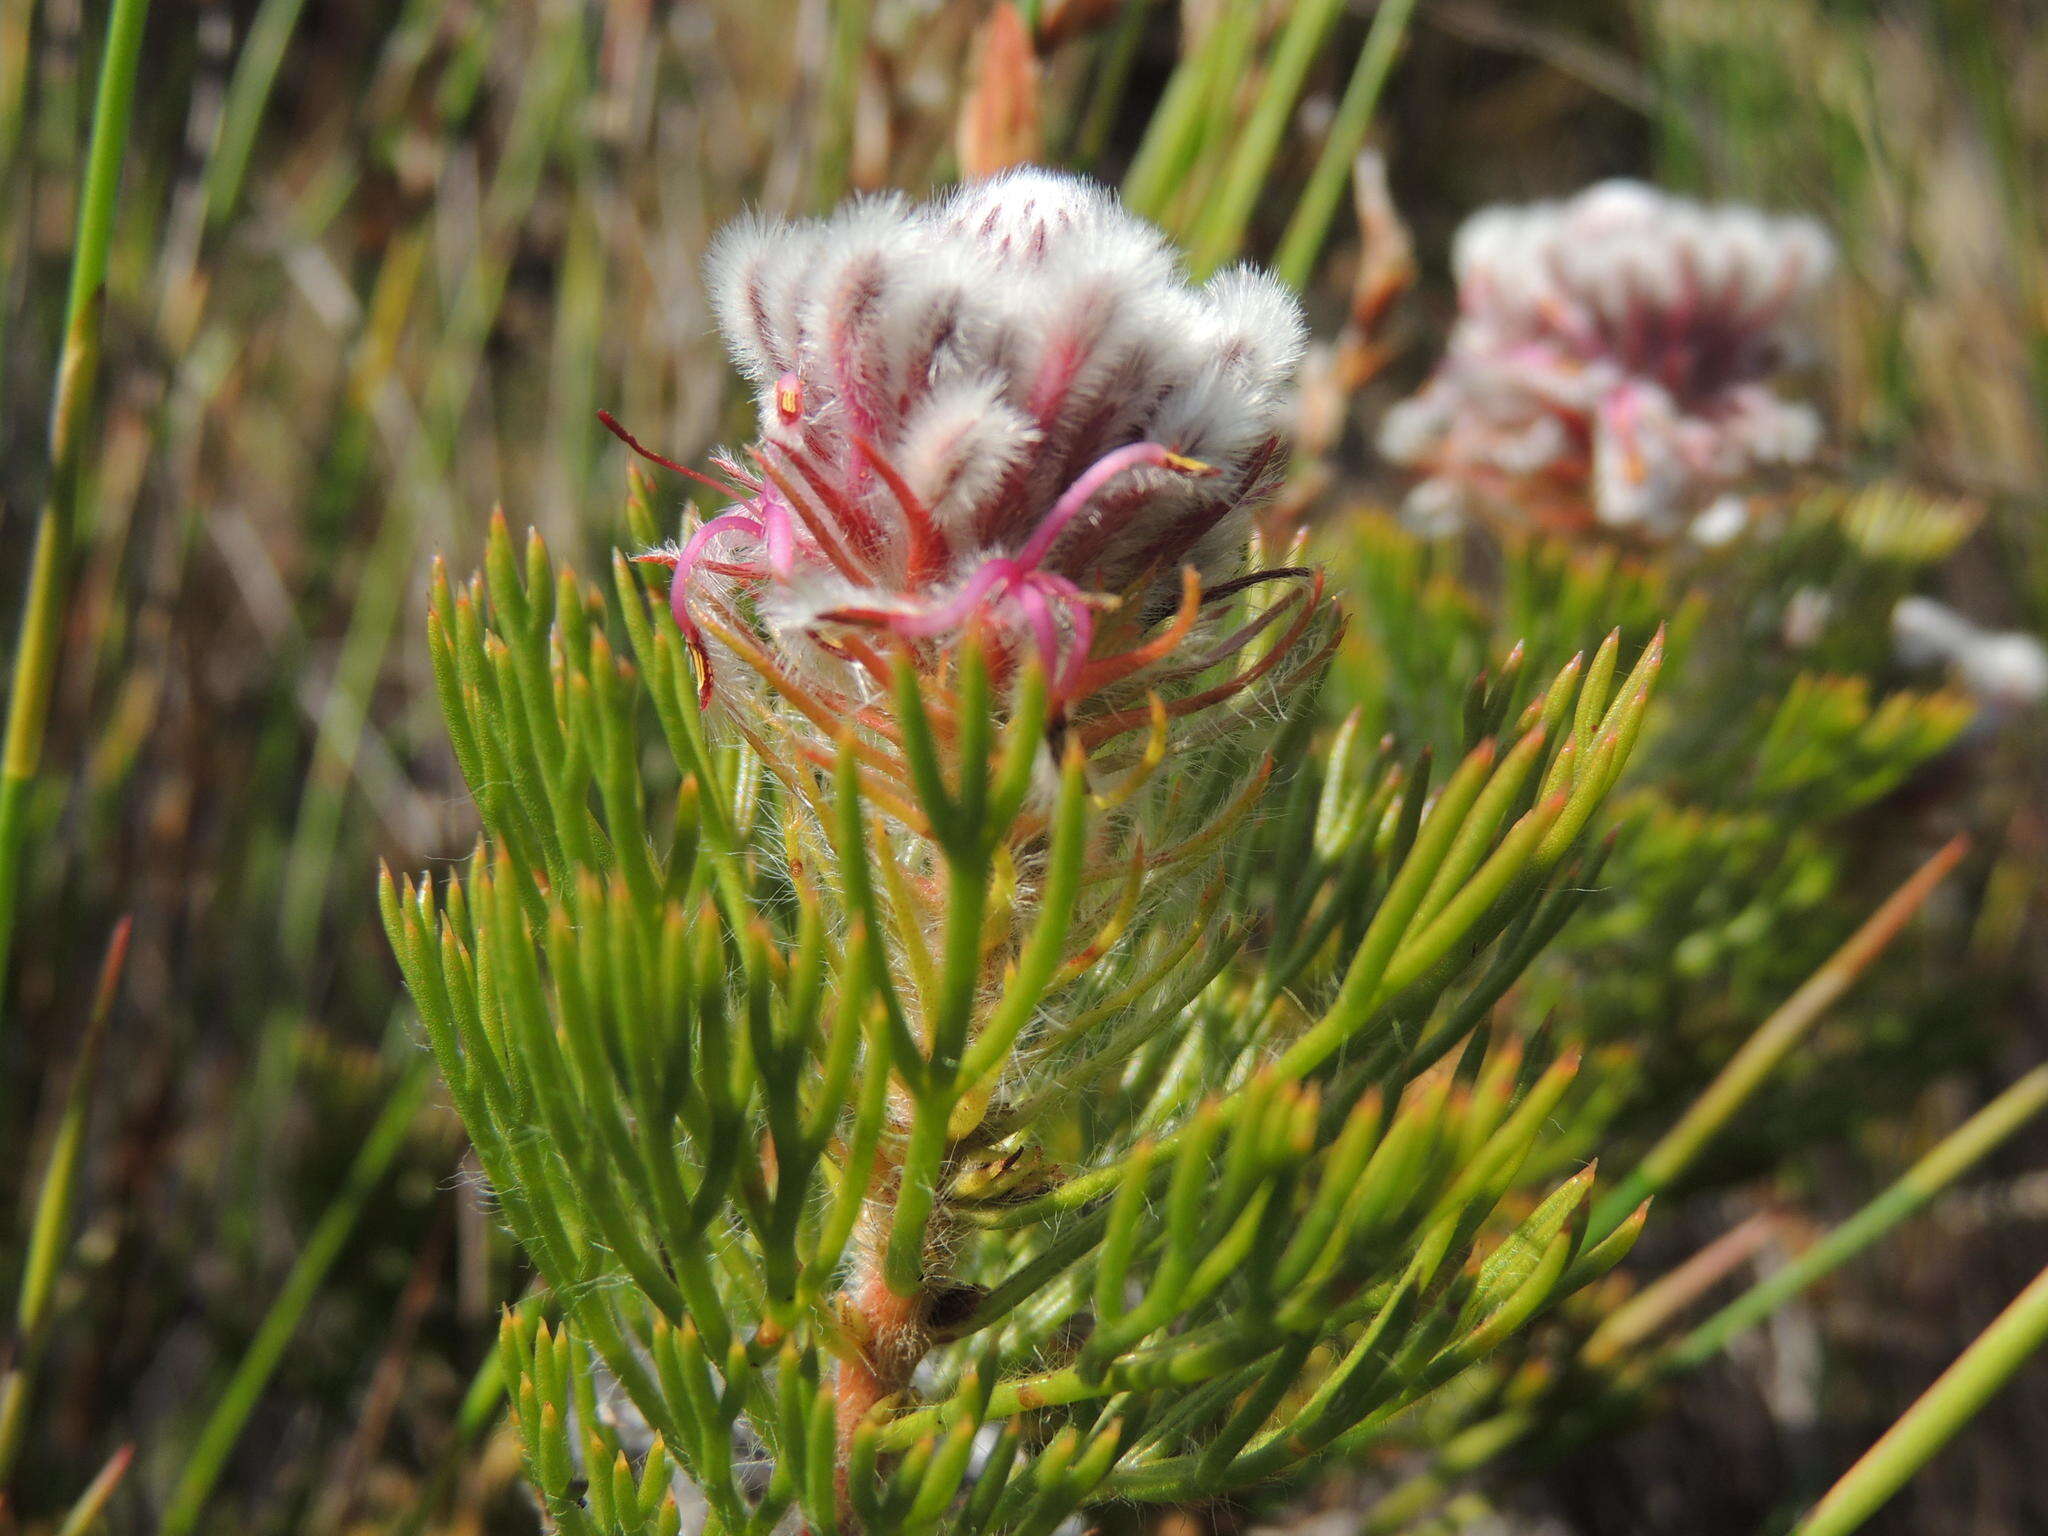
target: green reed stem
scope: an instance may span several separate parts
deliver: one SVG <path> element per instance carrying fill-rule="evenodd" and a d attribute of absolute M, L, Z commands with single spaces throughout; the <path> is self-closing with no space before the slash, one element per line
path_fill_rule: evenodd
<path fill-rule="evenodd" d="M 870 7 L 859 0 L 838 0 L 827 8 L 829 16 L 825 75 L 819 93 L 813 196 L 818 206 L 829 207 L 847 192 L 850 182 L 853 121 L 859 85 L 858 74 Z"/>
<path fill-rule="evenodd" d="M 2048 1270 L 2043 1270 L 1834 1486 L 1794 1530 L 1791 1536 L 1849 1536 L 1952 1440 L 1988 1400 L 2048 1342 Z"/>
<path fill-rule="evenodd" d="M 16 1310 L 16 1330 L 11 1359 L 0 1381 L 0 1490 L 5 1487 L 21 1448 L 29 1398 L 52 1320 L 51 1302 L 69 1243 L 86 1134 L 101 1047 L 125 963 L 132 924 L 124 917 L 115 928 L 96 984 L 85 1029 L 34 1208 Z"/>
<path fill-rule="evenodd" d="M 1526 1412 L 1512 1408 L 1465 1431 L 1445 1448 L 1444 1458 L 1419 1476 L 1415 1488 L 1388 1496 L 1393 1509 L 1413 1515 L 1409 1500 L 1446 1491 L 1458 1475 L 1473 1470 L 1454 1455 L 1461 1446 L 1484 1445 L 1491 1455 L 1527 1436 L 1546 1446 L 1545 1455 L 1567 1453 L 1639 1415 L 1643 1396 L 1659 1383 L 1700 1366 L 1721 1353 L 1731 1341 L 1923 1209 L 2048 1105 L 2048 1065 L 2024 1076 L 1940 1142 L 1894 1184 L 1786 1266 L 1775 1271 L 1662 1352 L 1642 1343 L 1653 1327 L 1625 1327 L 1626 1338 L 1605 1337 L 1597 1330 L 1581 1359 L 1599 1368 L 1618 1367 L 1617 1392 L 1589 1415 L 1571 1415 L 1548 1437 Z M 1888 1454 L 1911 1456 L 1910 1445 L 1927 1448 L 1898 1479 L 1902 1481 L 1969 1416 L 1964 1388 L 1956 1386 L 1936 1421 L 1948 1427 L 1938 1441 L 1925 1429 Z M 2016 1366 L 2041 1340 L 2016 1323 L 1987 1352 L 1989 1359 L 1972 1374 L 1975 1381 L 1991 1375 L 1993 1361 Z M 1854 1526 L 1800 1528 L 1792 1536 L 1839 1536 Z M 1383 1529 L 1369 1520 L 1366 1531 Z M 1946 1377 L 1928 1395 L 1944 1388 Z"/>
<path fill-rule="evenodd" d="M 223 225 L 235 207 L 286 48 L 306 0 L 263 0 L 253 19 L 235 65 L 226 94 L 215 148 L 204 171 L 207 223 L 216 227 Z"/>
<path fill-rule="evenodd" d="M 191 1536 L 241 1433 L 309 1307 L 354 1230 L 364 1208 L 398 1154 L 431 1080 L 425 1056 L 415 1060 L 392 1090 L 383 1111 L 365 1139 L 340 1189 L 318 1222 L 206 1422 L 179 1479 L 160 1526 L 161 1536 Z"/>
<path fill-rule="evenodd" d="M 1122 104 L 1143 39 L 1153 0 L 1125 0 L 1113 28 L 1099 48 L 1095 76 L 1085 109 L 1071 143 L 1064 142 L 1067 123 L 1051 124 L 1052 146 L 1061 161 L 1092 170 L 1098 166 Z"/>
<path fill-rule="evenodd" d="M 51 483 L 38 523 L 13 670 L 4 743 L 0 750 L 0 1025 L 5 1021 L 5 987 L 24 863 L 29 794 L 39 767 L 57 667 L 59 639 L 71 553 L 79 532 L 84 422 L 98 372 L 102 304 L 113 217 L 132 111 L 137 66 L 148 0 L 114 0 L 99 80 L 67 301 L 64 336 L 53 399 L 49 431 Z"/>
<path fill-rule="evenodd" d="M 34 0 L 0 0 L 0 182 L 4 182 L 11 173 L 25 115 Z"/>
<path fill-rule="evenodd" d="M 1678 1341 L 1659 1364 L 1663 1372 L 1692 1368 L 1719 1352 L 1732 1338 L 1763 1320 L 1782 1303 L 1853 1257 L 1907 1218 L 1921 1210 L 1997 1146 L 2048 1106 L 2048 1066 L 2041 1066 L 2021 1078 L 1932 1149 L 1880 1195 L 1792 1261 L 1744 1293 Z"/>
<path fill-rule="evenodd" d="M 1257 9 L 1238 0 L 1228 0 L 1209 21 L 1207 31 L 1193 41 L 1183 36 L 1181 56 L 1153 113 L 1122 185 L 1122 197 L 1132 210 L 1163 224 L 1172 224 L 1171 214 L 1183 207 L 1188 181 L 1199 173 L 1202 134 L 1209 115 L 1227 105 L 1233 72 L 1243 70 L 1256 26 Z"/>
<path fill-rule="evenodd" d="M 1276 275 L 1299 291 L 1308 282 L 1350 178 L 1353 161 L 1362 146 L 1414 9 L 1414 0 L 1384 0 L 1378 8 L 1352 76 L 1305 190 L 1282 238 L 1273 264 Z"/>
<path fill-rule="evenodd" d="M 1754 1032 L 1716 1077 L 1622 1183 L 1601 1200 L 1590 1223 L 1588 1242 L 1597 1241 L 1615 1228 L 1635 1207 L 1670 1187 L 1885 949 L 1968 850 L 1967 839 L 1958 837 L 1938 852 L 1898 889 L 1817 972 Z"/>
<path fill-rule="evenodd" d="M 331 871 L 376 680 L 381 673 L 417 560 L 418 508 L 431 497 L 453 500 L 446 486 L 486 343 L 499 317 L 511 269 L 516 233 L 530 213 L 585 68 L 578 12 L 569 7 L 545 39 L 534 67 L 525 78 L 502 155 L 484 202 L 484 235 L 462 277 L 424 389 L 421 432 L 405 447 L 396 486 L 364 568 L 341 647 L 286 859 L 280 928 L 289 955 L 304 956 L 316 940 L 318 921 L 331 890 Z"/>
<path fill-rule="evenodd" d="M 1207 202 L 1197 226 L 1189 254 L 1189 268 L 1196 278 L 1204 277 L 1239 253 L 1257 196 L 1268 183 L 1273 162 L 1311 66 L 1342 7 L 1339 0 L 1306 0 L 1290 10 L 1257 100 L 1231 152 L 1218 194 Z"/>
<path fill-rule="evenodd" d="M 56 1532 L 56 1536 L 85 1536 L 99 1527 L 99 1521 L 133 1461 L 135 1449 L 132 1443 L 121 1447 L 104 1463 L 100 1471 L 75 1502 Z"/>

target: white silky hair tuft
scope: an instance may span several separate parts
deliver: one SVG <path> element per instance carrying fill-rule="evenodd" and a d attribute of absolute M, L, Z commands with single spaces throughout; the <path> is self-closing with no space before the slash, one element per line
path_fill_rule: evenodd
<path fill-rule="evenodd" d="M 943 526 L 965 526 L 969 515 L 1037 446 L 1041 434 L 1028 418 L 1004 399 L 1005 383 L 997 377 L 968 378 L 935 390 L 904 426 L 896 466 Z"/>
<path fill-rule="evenodd" d="M 799 295 L 797 283 L 816 233 L 784 220 L 747 214 L 726 227 L 714 240 L 705 259 L 707 286 L 715 316 L 734 361 L 750 380 L 758 384 L 771 381 L 794 362 L 795 308 Z"/>

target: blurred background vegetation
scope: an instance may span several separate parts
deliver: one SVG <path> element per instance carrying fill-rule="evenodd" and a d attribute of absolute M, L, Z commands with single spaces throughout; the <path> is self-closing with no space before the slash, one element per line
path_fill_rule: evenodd
<path fill-rule="evenodd" d="M 99 1475 L 115 1531 L 531 1531 L 488 1365 L 499 1303 L 526 1280 L 473 1184 L 458 1125 L 429 1087 L 372 902 L 376 861 L 426 868 L 466 853 L 476 825 L 442 735 L 420 634 L 431 556 L 472 567 L 494 503 L 587 566 L 623 539 L 624 452 L 595 420 L 602 407 L 686 462 L 745 426 L 697 274 L 708 235 L 741 207 L 817 211 L 854 189 L 925 188 L 1010 147 L 1116 181 L 1209 267 L 1242 251 L 1302 283 L 1319 337 L 1345 325 L 1362 243 L 1347 183 L 1362 140 L 1382 150 L 1421 276 L 1375 333 L 1391 361 L 1369 386 L 1331 393 L 1301 486 L 1321 552 L 1356 594 L 1339 699 L 1411 741 L 1457 739 L 1443 686 L 1529 638 L 1537 673 L 1617 623 L 1638 647 L 1657 617 L 1679 617 L 1683 658 L 1599 899 L 1520 1008 L 1610 1052 L 1646 1135 L 1925 857 L 1956 830 L 1976 836 L 1965 868 L 1652 1226 L 1637 1264 L 1650 1273 L 1735 1230 L 1724 1271 L 1767 1275 L 2044 1055 L 2042 735 L 2036 718 L 1972 706 L 1892 663 L 1885 620 L 1904 590 L 1939 592 L 1994 628 L 2048 629 L 2048 15 L 2025 0 L 1381 0 L 1051 0 L 1025 12 L 1025 46 L 970 0 L 181 0 L 151 9 L 111 233 L 99 375 L 83 422 L 48 735 L 26 797 L 13 951 L 0 1005 L 5 1275 L 51 1280 L 11 1347 L 23 1418 L 0 1528 L 54 1530 Z M 1686 560 L 1514 547 L 1491 555 L 1424 544 L 1380 515 L 1400 489 L 1368 447 L 1380 409 L 1428 368 L 1449 314 L 1449 236 L 1482 203 L 1558 194 L 1615 173 L 1817 214 L 1843 250 L 1818 390 L 1833 424 L 1833 463 L 1772 546 Z M 2037 1129 L 1994 1153 L 1943 1203 L 1661 1397 L 1638 1430 L 1544 1453 L 1483 1511 L 1516 1532 L 1680 1533 L 1760 1530 L 1805 1506 L 2048 1259 L 2048 1142 Z M 108 8 L 97 0 L 0 0 L 0 591 L 10 637 L 52 471 L 48 432 Z M 2048 1530 L 2048 1374 L 2036 1367 L 1869 1528 L 1900 1532 Z M 1374 1466 L 1283 1509 L 1202 1511 L 1203 1527 L 1351 1531 L 1402 1470 Z M 51 1167 L 76 1169 L 58 1262 L 38 1270 L 32 1236 Z M 1788 604 L 1818 589 L 1847 617 L 1816 642 L 1787 630 Z M 95 976 L 123 920 L 118 1002 L 95 1010 Z M 1915 488 L 1896 517 L 1849 491 L 1884 477 Z"/>

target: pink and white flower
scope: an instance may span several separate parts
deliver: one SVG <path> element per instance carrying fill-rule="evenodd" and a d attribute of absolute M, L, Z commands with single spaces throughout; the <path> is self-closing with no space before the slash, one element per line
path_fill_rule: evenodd
<path fill-rule="evenodd" d="M 745 453 L 717 457 L 729 503 L 655 558 L 673 566 L 672 608 L 702 660 L 708 697 L 735 633 L 760 640 L 787 676 L 830 691 L 860 692 L 850 676 L 874 642 L 940 647 L 975 626 L 1008 663 L 1035 654 L 1064 709 L 1132 669 L 1118 662 L 1183 605 L 1189 570 L 1208 604 L 1244 569 L 1248 511 L 1270 491 L 1281 467 L 1278 438 L 1304 336 L 1298 304 L 1273 278 L 1240 268 L 1192 286 L 1163 237 L 1097 187 L 1076 178 L 1026 168 L 918 206 L 896 195 L 858 202 L 821 221 L 745 220 L 723 233 L 707 262 L 714 305 L 732 354 L 758 394 L 758 439 Z"/>
<path fill-rule="evenodd" d="M 1614 180 L 1564 201 L 1483 210 L 1462 227 L 1453 250 L 1460 310 L 1445 357 L 1423 391 L 1388 412 L 1379 437 L 1383 453 L 1422 475 L 1409 500 L 1410 515 L 1429 523 L 1481 508 L 1577 528 L 1594 522 L 1668 538 L 1760 469 L 1806 462 L 1820 446 L 1821 424 L 1811 407 L 1779 398 L 1766 382 L 1804 354 L 1803 312 L 1831 272 L 1833 245 L 1815 222 L 1736 206 L 1707 207 L 1634 182 Z"/>

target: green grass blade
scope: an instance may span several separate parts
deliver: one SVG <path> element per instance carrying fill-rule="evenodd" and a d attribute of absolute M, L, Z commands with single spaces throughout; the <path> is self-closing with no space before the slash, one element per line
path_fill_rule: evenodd
<path fill-rule="evenodd" d="M 135 1448 L 130 1444 L 123 1446 L 113 1454 L 74 1504 L 57 1530 L 56 1536 L 83 1536 L 95 1529 L 114 1493 L 125 1476 L 134 1458 Z"/>
<path fill-rule="evenodd" d="M 49 436 L 51 483 L 38 523 L 14 664 L 4 744 L 0 749 L 0 1025 L 5 1022 L 5 986 L 23 865 L 29 791 L 40 764 L 44 733 L 54 685 L 70 555 L 79 532 L 83 422 L 99 369 L 101 311 L 115 205 L 129 130 L 147 0 L 116 0 L 109 20 L 82 193 Z"/>
<path fill-rule="evenodd" d="M 285 50 L 304 7 L 305 0 L 264 0 L 251 23 L 228 86 L 218 137 L 204 174 L 207 222 L 216 227 L 224 223 L 235 207 Z"/>
<path fill-rule="evenodd" d="M 15 1354 L 0 1382 L 0 1488 L 4 1488 L 21 1448 L 29 1395 L 51 1321 L 50 1303 L 68 1248 L 92 1095 L 105 1028 L 117 995 L 131 932 L 131 921 L 124 917 L 116 926 L 99 975 L 78 1056 L 35 1206 L 17 1305 Z"/>
<path fill-rule="evenodd" d="M 2022 1077 L 1935 1147 L 1873 1201 L 1796 1258 L 1713 1315 L 1674 1346 L 1663 1363 L 1664 1370 L 1691 1368 L 1718 1353 L 1730 1339 L 1761 1321 L 1781 1303 L 1841 1265 L 1907 1218 L 1923 1209 L 1981 1159 L 2048 1106 L 2048 1065 Z"/>
<path fill-rule="evenodd" d="M 1620 1185 L 1603 1199 L 1591 1224 L 1591 1242 L 1609 1233 L 1639 1204 L 1669 1188 L 1780 1065 L 1817 1022 L 1867 970 L 1968 850 L 1966 838 L 1951 841 L 1908 879 L 1807 982 L 1757 1029 L 1705 1090 Z"/>
<path fill-rule="evenodd" d="M 1290 9 L 1260 94 L 1230 156 L 1218 195 L 1207 204 L 1191 242 L 1188 266 L 1195 277 L 1202 279 L 1238 253 L 1258 194 L 1268 182 L 1272 164 L 1299 98 L 1304 80 L 1342 6 L 1335 0 L 1304 0 Z"/>
<path fill-rule="evenodd" d="M 431 1080 L 424 1057 L 412 1063 L 388 1097 L 384 1110 L 365 1139 L 337 1195 L 324 1212 L 206 1422 L 180 1476 L 160 1528 L 164 1536 L 188 1536 L 195 1529 L 232 1450 L 306 1312 L 354 1230 L 363 1209 L 398 1154 Z"/>
<path fill-rule="evenodd" d="M 1794 1528 L 1793 1536 L 1846 1536 L 1857 1529 L 1954 1438 L 1989 1400 L 2048 1342 L 2048 1270 L 2043 1270 Z"/>
<path fill-rule="evenodd" d="M 1309 182 L 1282 238 L 1273 265 L 1276 275 L 1299 291 L 1306 286 L 1348 182 L 1352 164 L 1364 140 L 1414 9 L 1414 0 L 1382 0 Z"/>

